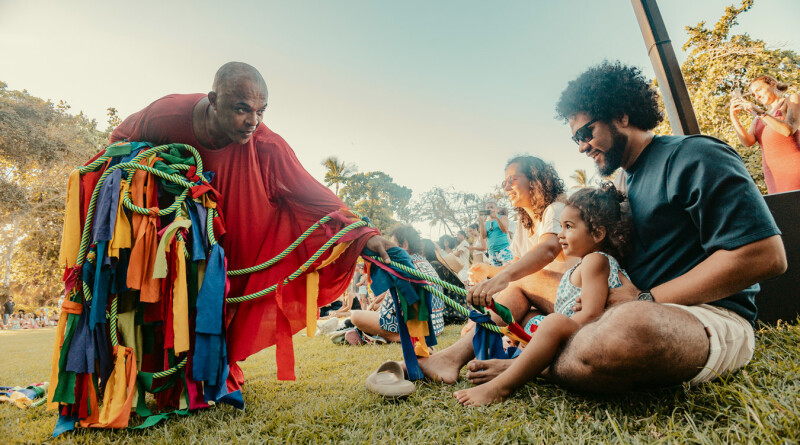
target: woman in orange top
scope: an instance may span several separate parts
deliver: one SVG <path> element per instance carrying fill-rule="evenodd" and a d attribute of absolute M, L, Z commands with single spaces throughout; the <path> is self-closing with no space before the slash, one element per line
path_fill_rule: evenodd
<path fill-rule="evenodd" d="M 786 95 L 787 85 L 770 76 L 759 76 L 750 83 L 749 89 L 755 99 L 765 107 L 763 108 L 736 96 L 730 103 L 730 116 L 736 133 L 742 144 L 749 147 L 758 141 L 762 151 L 762 162 L 767 189 L 770 194 L 800 189 L 800 133 L 798 129 L 800 114 L 800 96 L 793 94 Z M 745 130 L 738 118 L 740 110 L 745 110 L 755 117 L 749 131 Z"/>

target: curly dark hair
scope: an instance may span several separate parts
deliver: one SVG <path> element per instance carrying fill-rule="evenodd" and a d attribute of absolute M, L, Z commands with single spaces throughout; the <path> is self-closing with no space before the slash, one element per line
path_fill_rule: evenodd
<path fill-rule="evenodd" d="M 606 235 L 601 245 L 601 250 L 613 256 L 622 264 L 630 250 L 631 227 L 631 219 L 627 207 L 627 200 L 625 195 L 616 189 L 612 182 L 602 182 L 599 188 L 582 188 L 569 197 L 566 204 L 578 210 L 582 219 L 587 225 L 590 232 L 594 232 L 599 227 L 605 228 Z"/>
<path fill-rule="evenodd" d="M 422 252 L 423 244 L 420 236 L 416 229 L 410 225 L 404 225 L 400 224 L 389 229 L 388 233 L 390 237 L 394 235 L 401 247 L 404 242 L 408 242 L 408 247 L 407 252 L 410 254 L 421 254 Z"/>
<path fill-rule="evenodd" d="M 618 61 L 614 62 L 605 61 L 600 64 L 590 68 L 575 79 L 569 82 L 556 105 L 556 114 L 565 121 L 582 112 L 593 118 L 607 123 L 627 115 L 629 124 L 642 130 L 652 130 L 663 120 L 663 113 L 659 110 L 658 93 L 637 67 L 627 66 Z"/>
<path fill-rule="evenodd" d="M 509 160 L 506 166 L 506 170 L 511 164 L 517 164 L 521 172 L 523 172 L 530 182 L 532 195 L 531 204 L 533 208 L 533 213 L 537 218 L 541 219 L 544 212 L 547 207 L 558 199 L 565 191 L 564 183 L 556 171 L 552 164 L 547 163 L 538 157 L 525 155 L 515 157 Z M 533 221 L 527 212 L 521 207 L 516 207 L 520 222 L 526 229 L 530 229 L 533 225 Z"/>

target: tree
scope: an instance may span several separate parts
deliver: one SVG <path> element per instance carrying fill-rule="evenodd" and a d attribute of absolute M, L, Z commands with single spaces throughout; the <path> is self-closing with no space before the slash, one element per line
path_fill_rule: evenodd
<path fill-rule="evenodd" d="M 739 7 L 729 6 L 712 29 L 707 29 L 704 22 L 686 27 L 690 37 L 682 49 L 691 51 L 682 66 L 682 70 L 700 126 L 701 132 L 722 139 L 738 150 L 748 170 L 762 192 L 766 192 L 761 162 L 761 153 L 757 146 L 746 148 L 739 141 L 730 122 L 728 110 L 731 92 L 738 89 L 745 90 L 750 80 L 765 73 L 796 87 L 800 82 L 800 56 L 793 50 L 768 47 L 764 41 L 752 38 L 746 34 L 731 34 L 731 30 L 738 22 L 738 17 L 753 6 L 755 0 L 743 0 Z M 662 134 L 670 132 L 668 123 L 663 123 L 656 131 Z M 745 127 L 751 123 L 746 112 L 739 115 Z"/>
<path fill-rule="evenodd" d="M 8 90 L 7 85 L 0 81 L 0 255 L 1 287 L 7 289 L 12 286 L 22 302 L 39 303 L 31 299 L 39 297 L 45 299 L 54 297 L 61 289 L 61 274 L 57 262 L 67 178 L 70 171 L 97 152 L 104 144 L 103 134 L 96 129 L 96 122 L 79 113 L 76 117 L 67 113 L 70 107 L 63 101 L 57 104 L 34 97 L 23 91 Z"/>
<path fill-rule="evenodd" d="M 340 161 L 337 156 L 330 156 L 322 161 L 322 164 L 327 170 L 324 177 L 324 182 L 326 186 L 335 185 L 335 190 L 334 192 L 338 197 L 339 193 L 339 186 L 345 184 L 348 178 L 351 174 L 355 173 L 356 169 L 353 165 L 347 165 L 344 161 Z"/>
<path fill-rule="evenodd" d="M 475 221 L 478 210 L 483 208 L 483 199 L 476 194 L 456 191 L 452 188 L 446 189 L 434 187 L 416 200 L 412 207 L 416 216 L 419 220 L 428 221 L 431 226 L 442 226 L 446 233 L 453 235 L 459 230 L 466 230 L 469 224 Z"/>
<path fill-rule="evenodd" d="M 574 174 L 569 177 L 576 182 L 576 185 L 570 188 L 573 189 L 585 188 L 590 186 L 590 179 L 585 169 L 576 169 Z"/>
<path fill-rule="evenodd" d="M 376 227 L 383 232 L 398 222 L 394 217 L 400 214 L 407 214 L 406 208 L 411 198 L 412 192 L 409 188 L 394 183 L 392 177 L 383 172 L 375 171 L 376 172 L 358 173 L 349 176 L 341 190 L 341 195 L 345 203 L 353 210 L 369 218 Z"/>

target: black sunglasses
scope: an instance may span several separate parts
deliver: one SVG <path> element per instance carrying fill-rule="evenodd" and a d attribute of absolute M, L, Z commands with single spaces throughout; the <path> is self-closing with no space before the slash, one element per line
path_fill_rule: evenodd
<path fill-rule="evenodd" d="M 589 127 L 593 124 L 599 120 L 597 119 L 593 119 L 578 129 L 571 138 L 576 144 L 580 145 L 581 142 L 590 142 L 593 138 L 593 130 Z"/>

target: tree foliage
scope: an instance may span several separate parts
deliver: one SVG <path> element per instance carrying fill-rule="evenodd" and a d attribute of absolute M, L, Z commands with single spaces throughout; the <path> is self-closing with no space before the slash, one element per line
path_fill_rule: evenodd
<path fill-rule="evenodd" d="M 392 177 L 383 172 L 375 171 L 376 172 L 358 173 L 349 176 L 341 190 L 341 197 L 350 208 L 369 218 L 376 227 L 383 232 L 398 222 L 395 217 L 399 218 L 403 215 L 408 216 L 407 207 L 412 195 L 411 189 L 394 183 Z"/>
<path fill-rule="evenodd" d="M 20 301 L 40 304 L 43 300 L 57 296 L 61 288 L 60 280 L 62 271 L 58 270 L 57 261 L 63 215 L 67 178 L 70 171 L 96 153 L 104 144 L 108 134 L 96 130 L 96 123 L 81 113 L 74 115 L 68 114 L 69 106 L 62 101 L 57 104 L 32 96 L 25 91 L 8 90 L 7 84 L 0 82 L 0 256 L 1 287 L 10 290 Z"/>
<path fill-rule="evenodd" d="M 355 165 L 347 164 L 336 156 L 330 156 L 322 161 L 322 165 L 327 169 L 324 178 L 324 184 L 329 187 L 333 185 L 335 188 L 334 193 L 339 197 L 339 187 L 347 182 L 349 176 L 356 172 Z"/>
<path fill-rule="evenodd" d="M 705 21 L 686 28 L 690 38 L 682 48 L 690 53 L 681 67 L 702 133 L 720 138 L 734 147 L 741 155 L 750 173 L 764 193 L 766 189 L 763 176 L 760 148 L 756 145 L 749 148 L 742 146 L 735 134 L 729 118 L 730 93 L 739 88 L 746 94 L 747 86 L 752 79 L 761 75 L 768 74 L 796 88 L 800 83 L 800 56 L 793 50 L 770 47 L 763 41 L 744 34 L 732 34 L 732 29 L 738 22 L 739 16 L 751 9 L 755 0 L 743 0 L 739 6 L 728 6 L 713 28 L 707 28 Z M 750 125 L 749 116 L 741 112 L 740 117 L 744 126 Z M 669 125 L 665 123 L 656 130 L 660 133 L 669 133 Z"/>

